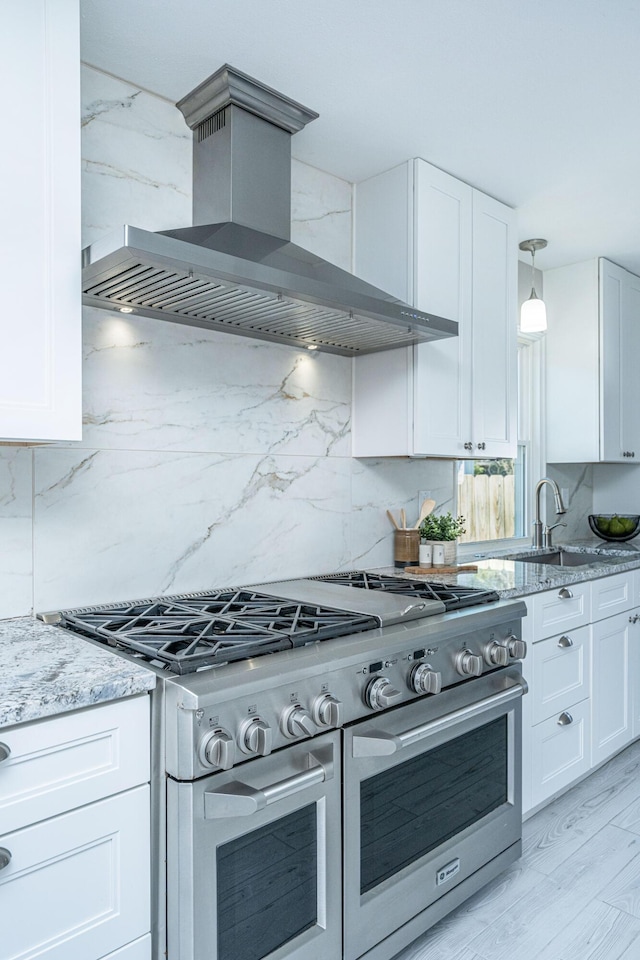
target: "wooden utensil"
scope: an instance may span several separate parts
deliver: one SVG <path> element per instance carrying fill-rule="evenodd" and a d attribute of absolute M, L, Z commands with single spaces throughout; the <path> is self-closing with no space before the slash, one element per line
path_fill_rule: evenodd
<path fill-rule="evenodd" d="M 401 508 L 400 512 L 401 516 L 402 524 L 402 529 L 407 529 L 406 518 L 406 513 L 404 508 Z"/>
<path fill-rule="evenodd" d="M 431 499 L 425 499 L 422 504 L 418 520 L 415 525 L 414 529 L 418 529 L 423 521 L 433 510 L 436 504 L 435 500 Z"/>
<path fill-rule="evenodd" d="M 391 511 L 387 509 L 386 513 L 393 525 L 396 530 L 399 530 L 400 528 L 395 518 L 391 512 Z"/>

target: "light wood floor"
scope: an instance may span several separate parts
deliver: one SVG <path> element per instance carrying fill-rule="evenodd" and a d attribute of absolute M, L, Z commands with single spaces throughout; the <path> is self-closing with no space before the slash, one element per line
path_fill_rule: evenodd
<path fill-rule="evenodd" d="M 396 960 L 640 960 L 640 742 L 630 746 L 573 789 L 531 818 L 523 826 L 523 857 L 498 878 L 399 954 Z"/>

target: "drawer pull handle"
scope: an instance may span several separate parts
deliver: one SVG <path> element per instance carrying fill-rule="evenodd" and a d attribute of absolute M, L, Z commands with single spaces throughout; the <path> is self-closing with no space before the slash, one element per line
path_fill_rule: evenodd
<path fill-rule="evenodd" d="M 632 625 L 633 624 L 637 623 L 640 619 L 640 615 L 636 614 L 632 616 L 629 616 L 629 621 Z"/>
<path fill-rule="evenodd" d="M 568 588 L 564 587 L 559 590 L 558 595 L 560 599 L 569 599 L 573 598 L 572 592 Z"/>
<path fill-rule="evenodd" d="M 11 753 L 9 746 L 4 743 L 0 742 L 0 763 L 7 760 L 10 757 Z"/>
<path fill-rule="evenodd" d="M 573 721 L 573 716 L 567 711 L 565 711 L 560 714 L 557 721 L 558 725 L 570 725 Z"/>
<path fill-rule="evenodd" d="M 0 870 L 1 870 L 8 866 L 12 858 L 11 852 L 7 848 L 0 847 Z"/>
<path fill-rule="evenodd" d="M 568 648 L 574 646 L 574 642 L 569 636 L 563 635 L 558 642 L 558 646 L 561 648 Z"/>

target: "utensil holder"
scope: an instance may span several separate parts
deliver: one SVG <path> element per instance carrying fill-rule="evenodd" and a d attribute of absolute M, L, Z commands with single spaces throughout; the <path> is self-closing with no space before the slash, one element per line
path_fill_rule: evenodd
<path fill-rule="evenodd" d="M 412 529 L 402 529 L 394 531 L 394 565 L 398 568 L 403 568 L 406 566 L 416 564 L 419 559 L 420 535 L 418 530 Z"/>

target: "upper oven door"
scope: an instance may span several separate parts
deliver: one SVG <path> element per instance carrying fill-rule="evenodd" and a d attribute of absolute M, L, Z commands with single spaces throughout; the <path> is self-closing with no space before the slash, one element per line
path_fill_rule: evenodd
<path fill-rule="evenodd" d="M 341 955 L 340 755 L 338 730 L 191 783 L 168 780 L 167 810 L 168 960 L 325 960 Z"/>
<path fill-rule="evenodd" d="M 420 913 L 507 848 L 519 842 L 521 835 L 521 760 L 520 755 L 522 686 L 509 677 L 492 674 L 357 724 L 345 731 L 344 754 L 345 777 L 344 896 L 345 960 L 355 960 Z"/>

